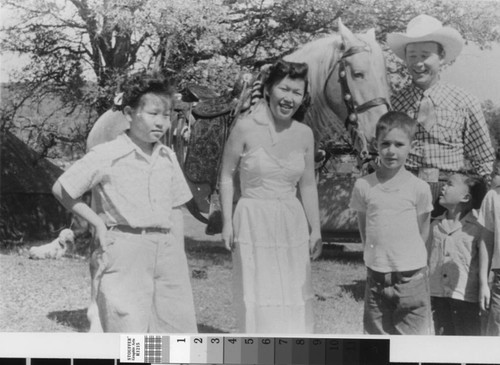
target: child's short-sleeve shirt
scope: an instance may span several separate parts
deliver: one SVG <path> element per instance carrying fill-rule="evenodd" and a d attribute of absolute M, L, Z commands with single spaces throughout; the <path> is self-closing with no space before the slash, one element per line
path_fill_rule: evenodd
<path fill-rule="evenodd" d="M 483 201 L 479 212 L 478 223 L 480 224 L 488 230 L 494 233 L 494 243 L 491 268 L 494 269 L 500 269 L 500 187 L 496 187 L 488 192 Z"/>
<path fill-rule="evenodd" d="M 90 150 L 84 157 L 73 164 L 59 179 L 62 186 L 72 198 L 78 198 L 91 189 L 96 193 L 96 211 L 104 220 L 107 226 L 118 225 L 128 225 L 132 227 L 146 228 L 148 227 L 171 228 L 171 214 L 172 208 L 182 205 L 191 199 L 192 195 L 173 151 L 161 143 L 155 145 L 151 156 L 146 155 L 131 140 L 126 134 L 121 134 L 114 140 L 97 146 Z"/>
<path fill-rule="evenodd" d="M 471 302 L 478 302 L 479 280 L 479 242 L 481 234 L 481 227 L 477 222 L 477 212 L 473 210 L 458 222 L 452 223 L 446 219 L 445 215 L 436 218 L 432 223 L 428 242 L 431 296 L 453 298 L 459 300 Z"/>
<path fill-rule="evenodd" d="M 420 234 L 418 223 L 418 215 L 431 212 L 433 208 L 431 191 L 429 185 L 409 172 L 404 171 L 391 186 L 379 182 L 375 173 L 359 178 L 356 182 L 353 190 L 349 207 L 352 209 L 366 214 L 366 239 L 364 251 L 364 260 L 367 267 L 380 272 L 405 271 L 418 269 L 427 265 L 427 254 L 425 244 Z"/>

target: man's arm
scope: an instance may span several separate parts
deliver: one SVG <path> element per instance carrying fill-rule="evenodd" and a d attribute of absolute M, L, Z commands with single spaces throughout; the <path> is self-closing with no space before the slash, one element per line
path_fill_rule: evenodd
<path fill-rule="evenodd" d="M 472 97 L 468 109 L 468 119 L 464 139 L 464 150 L 465 154 L 470 160 L 477 174 L 485 178 L 489 184 L 493 170 L 493 166 L 495 159 L 495 152 L 492 143 L 488 127 L 485 118 L 478 100 Z"/>

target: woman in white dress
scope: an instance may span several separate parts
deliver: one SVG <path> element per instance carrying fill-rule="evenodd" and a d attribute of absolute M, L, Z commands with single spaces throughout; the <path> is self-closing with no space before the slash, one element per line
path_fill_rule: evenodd
<path fill-rule="evenodd" d="M 221 174 L 221 197 L 223 216 L 223 227 L 222 238 L 227 248 L 233 252 L 234 288 L 233 293 L 240 333 L 312 333 L 314 329 L 313 303 L 314 295 L 312 290 L 310 260 L 320 256 L 322 244 L 320 230 L 317 188 L 314 173 L 314 140 L 312 130 L 301 122 L 309 103 L 307 74 L 308 64 L 279 61 L 270 68 L 268 76 L 263 85 L 263 99 L 249 115 L 237 121 L 228 139 L 224 152 Z M 233 215 L 234 175 L 239 168 L 241 195 Z M 297 184 L 300 190 L 301 202 L 297 197 Z"/>

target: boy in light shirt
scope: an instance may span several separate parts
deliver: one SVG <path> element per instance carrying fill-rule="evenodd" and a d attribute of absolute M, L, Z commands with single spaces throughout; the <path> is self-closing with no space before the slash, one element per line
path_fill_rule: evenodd
<path fill-rule="evenodd" d="M 405 169 L 405 163 L 413 144 L 416 122 L 403 112 L 388 112 L 379 119 L 376 128 L 376 140 L 380 161 L 380 165 L 374 173 L 360 178 L 356 181 L 351 198 L 350 208 L 357 211 L 359 228 L 364 245 L 364 260 L 367 267 L 367 278 L 363 324 L 365 333 L 372 334 L 401 334 L 426 335 L 431 333 L 431 313 L 426 249 L 425 244 L 429 233 L 430 213 L 433 209 L 431 192 L 428 184 Z"/>
<path fill-rule="evenodd" d="M 170 116 L 173 100 L 173 89 L 163 76 L 139 73 L 129 78 L 123 86 L 123 112 L 130 125 L 129 129 L 112 141 L 95 146 L 85 156 L 70 167 L 54 184 L 53 192 L 57 199 L 68 209 L 84 218 L 94 227 L 98 247 L 92 255 L 91 261 L 95 271 L 92 276 L 92 302 L 87 313 L 93 329 L 101 326 L 105 332 L 155 332 L 160 333 L 197 332 L 194 305 L 187 262 L 182 237 L 182 213 L 180 209 L 192 196 L 173 151 L 161 143 L 161 138 L 170 127 Z M 92 189 L 95 194 L 95 211 L 81 200 L 81 195 Z M 96 306 L 98 310 L 98 317 L 93 314 Z"/>

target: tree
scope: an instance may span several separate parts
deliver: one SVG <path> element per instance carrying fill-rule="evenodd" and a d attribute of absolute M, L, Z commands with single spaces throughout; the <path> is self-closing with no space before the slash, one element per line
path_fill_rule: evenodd
<path fill-rule="evenodd" d="M 2 129 L 16 127 L 23 130 L 27 125 L 16 123 L 20 112 L 26 115 L 26 110 L 45 104 L 58 104 L 54 109 L 80 118 L 83 113 L 88 123 L 71 135 L 70 142 L 82 142 L 96 117 L 109 108 L 119 77 L 134 68 L 152 66 L 162 69 L 167 73 L 175 73 L 190 64 L 181 60 L 183 54 L 191 54 L 191 63 L 210 56 L 205 55 L 204 44 L 213 43 L 204 38 L 216 39 L 212 34 L 223 28 L 207 26 L 218 24 L 217 17 L 223 16 L 223 11 L 217 11 L 216 2 L 204 2 L 193 0 L 176 1 L 106 0 L 102 1 L 80 0 L 56 0 L 40 2 L 35 0 L 14 1 L 2 0 L 2 7 L 15 12 L 19 18 L 17 23 L 2 28 L 1 50 L 30 55 L 30 61 L 16 77 L 18 82 L 9 93 L 13 98 L 4 101 L 2 108 Z M 33 123 L 33 118 L 26 118 L 30 128 L 35 124 L 39 134 L 50 135 L 44 128 L 46 120 L 55 118 L 50 112 L 44 120 Z M 190 40 L 184 35 L 193 35 Z"/>
<path fill-rule="evenodd" d="M 83 142 L 97 116 L 110 106 L 119 76 L 139 68 L 158 68 L 170 76 L 178 78 L 180 89 L 188 82 L 194 81 L 223 93 L 232 86 L 239 72 L 252 71 L 289 53 L 302 44 L 336 31 L 339 18 L 355 32 L 374 27 L 379 40 L 383 45 L 387 32 L 404 31 L 409 19 L 420 13 L 427 13 L 460 30 L 466 40 L 487 48 L 491 42 L 500 40 L 499 25 L 500 3 L 491 1 L 433 0 L 282 0 L 48 0 L 0 0 L 1 7 L 15 13 L 18 21 L 0 29 L 3 36 L 0 45 L 2 51 L 29 55 L 30 61 L 16 78 L 18 82 L 10 93 L 11 98 L 2 102 L 1 127 L 38 130 L 33 135 L 43 135 L 40 151 L 48 154 L 55 141 Z M 394 87 L 399 89 L 407 80 L 402 63 L 387 51 L 389 73 Z M 49 104 L 54 106 L 51 111 L 45 110 Z"/>

